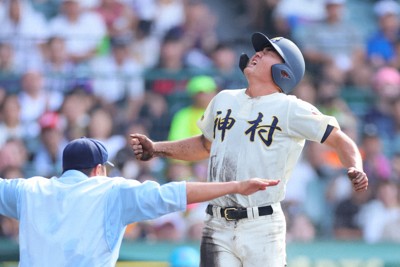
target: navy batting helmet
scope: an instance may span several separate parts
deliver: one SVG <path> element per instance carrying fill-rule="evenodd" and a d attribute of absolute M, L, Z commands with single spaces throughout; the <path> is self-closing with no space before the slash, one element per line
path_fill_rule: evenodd
<path fill-rule="evenodd" d="M 298 47 L 291 41 L 287 39 L 282 37 L 278 37 L 270 39 L 266 36 L 259 32 L 257 32 L 252 35 L 252 43 L 254 48 L 256 52 L 261 51 L 266 47 L 272 47 L 280 55 L 284 62 L 280 64 L 276 64 L 272 66 L 272 77 L 274 81 L 280 88 L 283 92 L 287 94 L 293 90 L 296 85 L 300 82 L 304 75 L 305 71 L 305 62 L 302 54 Z"/>

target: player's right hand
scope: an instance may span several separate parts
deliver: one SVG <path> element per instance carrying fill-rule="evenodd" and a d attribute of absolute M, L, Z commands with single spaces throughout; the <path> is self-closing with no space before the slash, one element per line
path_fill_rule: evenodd
<path fill-rule="evenodd" d="M 240 182 L 240 186 L 239 193 L 243 195 L 249 195 L 261 190 L 266 190 L 266 188 L 271 186 L 275 186 L 279 184 L 280 180 L 276 180 L 257 178 L 251 178 L 251 179 L 243 181 Z"/>
<path fill-rule="evenodd" d="M 134 152 L 136 159 L 144 161 L 147 161 L 154 157 L 154 142 L 151 140 L 146 136 L 142 134 L 133 133 L 135 134 L 130 134 L 131 141 L 130 142 L 132 148 Z"/>

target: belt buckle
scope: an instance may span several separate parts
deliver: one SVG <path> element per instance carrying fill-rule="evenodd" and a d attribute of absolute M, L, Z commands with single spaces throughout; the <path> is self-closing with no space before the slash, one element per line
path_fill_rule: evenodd
<path fill-rule="evenodd" d="M 224 211 L 224 218 L 228 221 L 232 221 L 236 219 L 229 218 L 228 215 L 228 211 L 234 211 L 238 209 L 234 207 L 228 207 L 230 208 L 225 208 Z"/>

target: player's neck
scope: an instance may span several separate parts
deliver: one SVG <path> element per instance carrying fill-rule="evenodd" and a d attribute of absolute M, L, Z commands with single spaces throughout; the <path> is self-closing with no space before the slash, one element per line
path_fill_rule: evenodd
<path fill-rule="evenodd" d="M 247 88 L 245 93 L 249 96 L 252 97 L 256 97 L 273 94 L 274 93 L 280 92 L 279 88 L 274 84 L 262 84 L 260 83 L 256 85 L 249 84 L 249 85 Z"/>

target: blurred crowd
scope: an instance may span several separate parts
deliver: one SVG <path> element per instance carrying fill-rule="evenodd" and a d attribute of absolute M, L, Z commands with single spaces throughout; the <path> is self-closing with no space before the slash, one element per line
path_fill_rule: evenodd
<path fill-rule="evenodd" d="M 303 51 L 307 68 L 306 76 L 294 92 L 296 96 L 315 105 L 323 112 L 336 117 L 342 129 L 356 141 L 362 152 L 365 170 L 370 180 L 369 191 L 362 193 L 354 193 L 336 154 L 319 143 L 307 143 L 301 158 L 287 186 L 287 196 L 283 204 L 287 216 L 288 242 L 309 242 L 320 239 L 361 240 L 372 243 L 386 241 L 400 242 L 400 193 L 400 2 L 393 0 L 244 0 L 226 1 L 225 9 L 218 9 L 213 1 L 185 0 L 0 0 L 0 177 L 8 179 L 37 176 L 51 177 L 60 175 L 62 150 L 68 141 L 85 136 L 103 141 L 116 168 L 109 169 L 110 176 L 120 176 L 141 181 L 155 180 L 161 183 L 172 181 L 205 181 L 207 174 L 207 162 L 188 163 L 157 158 L 147 162 L 136 161 L 129 145 L 129 133 L 144 133 L 154 140 L 176 140 L 200 133 L 195 124 L 212 97 L 221 90 L 244 88 L 247 84 L 238 66 L 238 56 L 245 43 L 251 52 L 250 36 L 253 31 L 261 31 L 272 37 L 281 36 L 291 38 Z M 129 225 L 125 235 L 126 240 L 199 241 L 205 216 L 205 204 L 190 205 L 185 213 L 174 213 L 152 221 Z M 18 224 L 12 219 L 0 216 L 0 237 L 18 240 Z M 235 22 L 241 37 L 219 38 L 221 30 L 235 28 Z M 360 4 L 373 15 L 363 17 L 353 9 Z M 220 21 L 221 12 L 232 15 L 233 20 Z"/>

